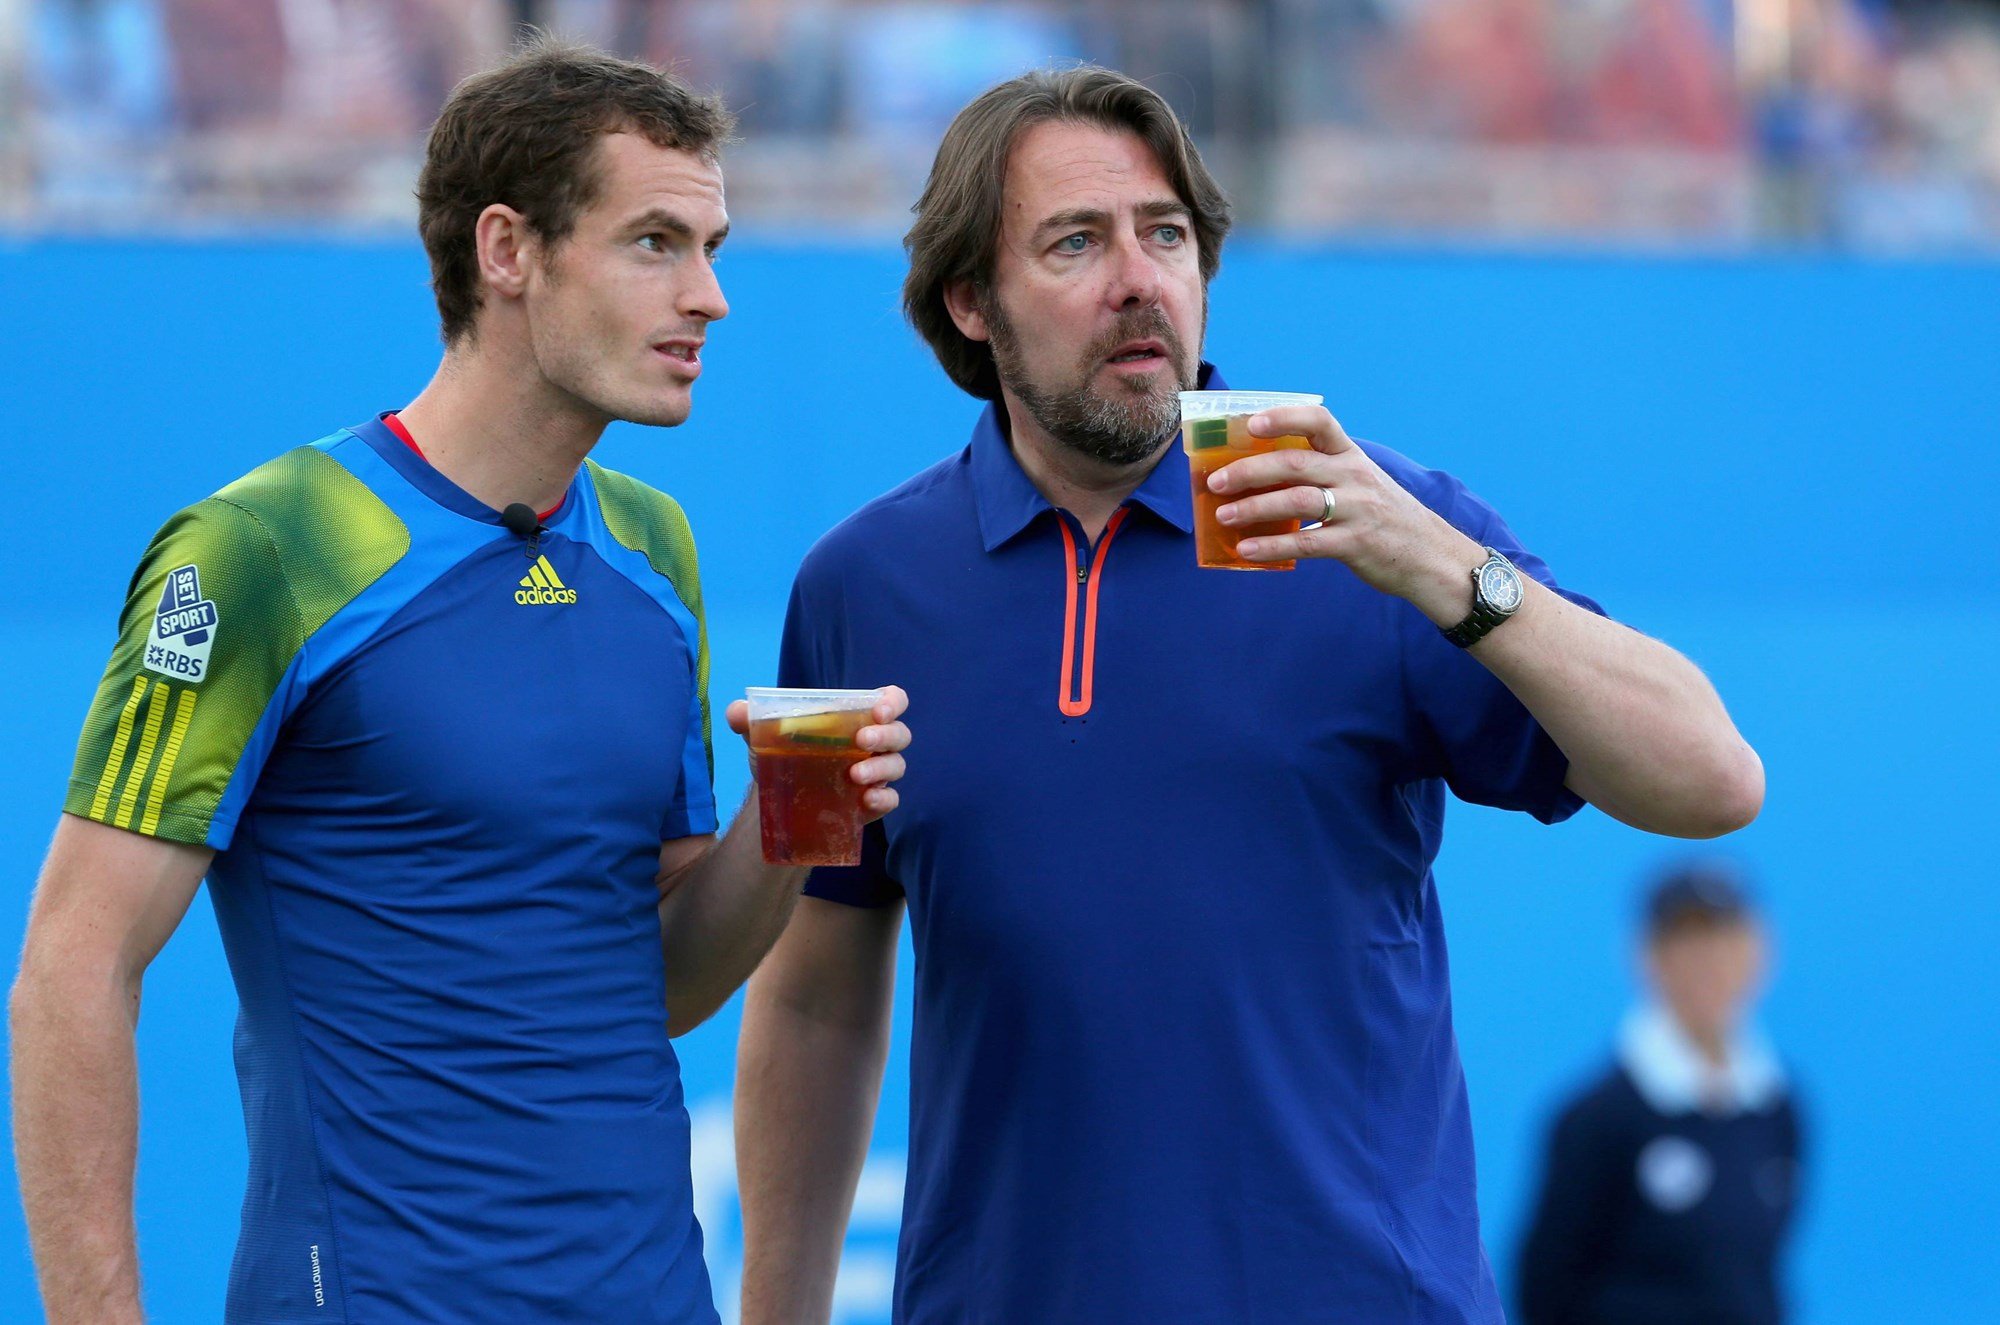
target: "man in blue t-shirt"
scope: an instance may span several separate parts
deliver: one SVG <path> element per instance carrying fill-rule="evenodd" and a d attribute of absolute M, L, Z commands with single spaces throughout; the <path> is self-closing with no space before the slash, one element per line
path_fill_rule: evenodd
<path fill-rule="evenodd" d="M 709 742 L 706 635 L 690 526 L 672 498 L 586 459 L 613 418 L 671 427 L 687 419 L 708 328 L 728 311 L 711 263 L 728 227 L 717 154 L 730 129 L 726 111 L 654 69 L 540 41 L 456 90 L 432 132 L 418 192 L 446 345 L 442 367 L 414 402 L 285 453 L 168 521 L 140 561 L 36 896 L 12 1007 L 15 1146 L 44 1305 L 54 1325 L 142 1321 L 131 1202 L 136 1114 L 134 1031 L 142 975 L 206 878 L 241 1003 L 235 1050 L 249 1144 L 248 1189 L 223 1319 L 234 1322 L 614 1322 L 618 1325 L 712 1325 L 717 1320 L 690 1194 L 688 1118 L 670 1035 L 692 1028 L 728 999 L 781 929 L 805 872 L 762 863 L 754 804 L 719 841 Z M 889 686 L 857 739 L 856 793 L 871 818 L 894 807 L 905 742 L 902 692 Z"/>
<path fill-rule="evenodd" d="M 737 1099 L 748 1325 L 824 1319 L 886 1051 L 897 938 L 906 905 L 916 947 L 909 1162 L 894 1311 L 902 1325 L 1498 1322 L 1502 1315 L 1478 1234 L 1466 1091 L 1453 1035 L 1443 930 L 1433 877 L 1446 793 L 1556 821 L 1588 802 L 1652 832 L 1714 836 L 1749 821 L 1762 803 L 1762 768 L 1695 667 L 1563 589 L 1493 511 L 1451 477 L 1347 436 L 1323 408 L 1274 409 L 1250 424 L 1260 435 L 1303 434 L 1312 447 L 1239 460 L 1212 478 L 1225 523 L 1304 516 L 1311 530 L 1238 542 L 1245 559 L 1300 562 L 1287 574 L 1224 574 L 1195 567 L 1189 468 L 1174 451 L 1178 390 L 1223 384 L 1199 353 L 1229 208 L 1168 106 L 1133 79 L 1089 68 L 1024 75 L 979 97 L 946 132 L 909 236 L 905 309 L 956 383 L 988 403 L 966 448 L 859 511 L 816 545 L 794 587 L 780 663 L 785 682 L 838 685 L 893 672 L 923 715 L 930 757 L 902 785 L 903 809 L 868 833 L 861 867 L 819 872 L 747 999 Z"/>

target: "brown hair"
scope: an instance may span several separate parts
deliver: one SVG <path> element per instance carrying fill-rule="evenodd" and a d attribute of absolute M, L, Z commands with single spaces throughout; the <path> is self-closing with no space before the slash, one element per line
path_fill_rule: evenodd
<path fill-rule="evenodd" d="M 471 332 L 481 303 L 474 223 L 485 208 L 499 202 L 520 212 L 532 230 L 553 247 L 570 234 L 579 216 L 596 200 L 602 182 L 593 154 L 598 138 L 611 132 L 635 132 L 659 147 L 686 151 L 713 162 L 733 131 L 733 119 L 717 97 L 698 95 L 670 73 L 536 33 L 498 67 L 467 78 L 455 88 L 432 128 L 417 189 L 420 233 L 431 263 L 432 280 L 447 346 Z"/>
<path fill-rule="evenodd" d="M 1189 207 L 1204 285 L 1216 273 L 1230 222 L 1230 203 L 1206 168 L 1185 127 L 1162 96 L 1136 80 L 1110 69 L 1088 65 L 1027 73 L 986 91 L 957 115 L 941 142 L 904 245 L 911 263 L 903 288 L 904 312 L 955 383 L 975 397 L 998 400 L 1001 390 L 989 345 L 965 337 L 952 321 L 943 294 L 953 282 L 970 281 L 983 291 L 990 285 L 1003 212 L 1003 189 L 1011 149 L 1022 131 L 1044 121 L 1069 121 L 1134 132 L 1149 145 L 1180 200 Z"/>

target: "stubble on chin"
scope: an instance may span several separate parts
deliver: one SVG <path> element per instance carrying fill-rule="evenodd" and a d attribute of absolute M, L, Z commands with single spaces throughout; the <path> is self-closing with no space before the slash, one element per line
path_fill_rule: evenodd
<path fill-rule="evenodd" d="M 1064 446 L 1108 466 L 1123 467 L 1149 460 L 1179 424 L 1178 391 L 1193 389 L 1197 371 L 1183 342 L 1158 307 L 1121 320 L 1110 331 L 1093 342 L 1082 355 L 1073 381 L 1052 386 L 1035 381 L 1028 370 L 1017 333 L 996 298 L 981 300 L 997 374 L 1046 434 Z M 1107 356 L 1121 343 L 1146 337 L 1159 339 L 1167 348 L 1167 360 L 1156 372 L 1144 375 L 1118 375 L 1109 390 L 1101 390 L 1096 382 Z"/>
<path fill-rule="evenodd" d="M 536 346 L 537 366 L 545 382 L 566 396 L 581 414 L 601 418 L 605 424 L 621 421 L 649 427 L 676 427 L 686 422 L 692 413 L 692 384 L 663 388 L 645 379 L 651 364 L 634 365 L 628 380 L 615 369 L 616 358 L 608 345 L 588 343 L 584 338 L 551 335 Z"/>
<path fill-rule="evenodd" d="M 677 427 L 687 422 L 692 412 L 691 394 L 685 393 L 676 398 L 649 399 L 638 402 L 628 411 L 619 412 L 616 417 L 641 425 L 666 428 Z"/>

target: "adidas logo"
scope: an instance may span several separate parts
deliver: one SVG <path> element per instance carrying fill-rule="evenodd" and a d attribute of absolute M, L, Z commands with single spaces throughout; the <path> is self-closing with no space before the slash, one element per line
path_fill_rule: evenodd
<path fill-rule="evenodd" d="M 553 604 L 574 604 L 577 600 L 576 591 L 566 587 L 545 555 L 540 555 L 531 566 L 528 574 L 519 581 L 520 587 L 514 594 L 515 602 L 522 605 Z"/>

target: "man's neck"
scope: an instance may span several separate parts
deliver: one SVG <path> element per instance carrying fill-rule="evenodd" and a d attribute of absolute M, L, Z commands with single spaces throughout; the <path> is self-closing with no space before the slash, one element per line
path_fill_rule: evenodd
<path fill-rule="evenodd" d="M 1696 1048 L 1705 1066 L 1711 1071 L 1724 1071 L 1730 1066 L 1729 1035 L 1726 1029 L 1706 1026 L 1697 1028 L 1682 1022 L 1683 1029 L 1692 1045 Z"/>
<path fill-rule="evenodd" d="M 1147 458 L 1131 465 L 1115 466 L 1080 453 L 1049 436 L 1020 404 L 1009 397 L 1000 405 L 1010 426 L 1011 443 L 1016 462 L 1046 500 L 1076 517 L 1089 541 L 1094 544 L 1117 510 L 1144 481 L 1173 439 L 1170 433 Z"/>
<path fill-rule="evenodd" d="M 474 498 L 498 510 L 518 501 L 542 512 L 557 506 L 609 420 L 549 385 L 530 364 L 501 363 L 501 357 L 463 348 L 450 350 L 429 384 L 399 415 L 432 466 Z"/>

